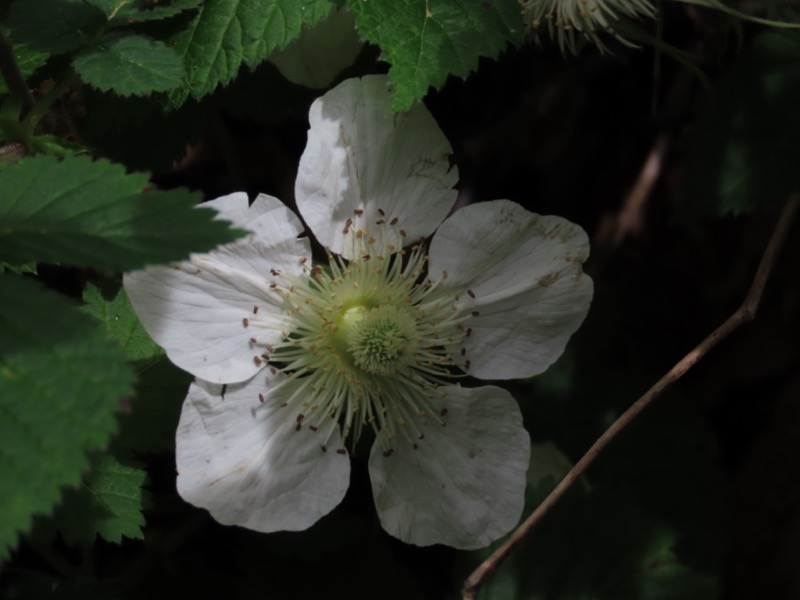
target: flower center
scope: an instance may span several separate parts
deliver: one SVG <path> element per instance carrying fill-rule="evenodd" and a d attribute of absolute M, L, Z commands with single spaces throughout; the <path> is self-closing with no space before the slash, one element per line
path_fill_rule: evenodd
<path fill-rule="evenodd" d="M 348 309 L 344 314 L 340 325 L 347 343 L 347 348 L 356 366 L 368 373 L 378 375 L 391 375 L 412 364 L 418 347 L 418 336 L 416 332 L 416 322 L 404 308 L 388 305 L 384 305 L 377 308 L 370 309 L 360 306 Z"/>
<path fill-rule="evenodd" d="M 322 430 L 321 446 L 324 452 L 333 431 L 341 426 L 342 438 L 358 439 L 364 426 L 387 434 L 380 437 L 387 453 L 393 452 L 393 442 L 399 435 L 416 447 L 415 441 L 422 438 L 424 427 L 430 420 L 444 424 L 445 412 L 438 405 L 446 392 L 439 387 L 450 384 L 470 367 L 463 341 L 472 331 L 464 323 L 477 313 L 461 308 L 458 296 L 442 289 L 425 277 L 427 258 L 424 245 L 419 242 L 406 251 L 376 240 L 367 231 L 359 210 L 345 227 L 346 241 L 353 249 L 350 260 L 330 254 L 327 267 L 309 267 L 303 258 L 304 277 L 276 272 L 283 285 L 273 283 L 270 288 L 282 299 L 282 313 L 256 311 L 244 321 L 244 326 L 280 332 L 283 340 L 266 342 L 258 334 L 250 339 L 251 347 L 267 350 L 252 357 L 257 364 L 267 363 L 273 375 L 284 374 L 283 382 L 271 393 L 292 418 L 298 429 Z M 373 224 L 379 228 L 387 226 L 383 218 Z"/>

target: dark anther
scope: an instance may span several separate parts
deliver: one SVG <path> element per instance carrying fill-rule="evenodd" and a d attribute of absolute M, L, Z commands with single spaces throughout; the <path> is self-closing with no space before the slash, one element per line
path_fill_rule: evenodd
<path fill-rule="evenodd" d="M 343 448 L 339 448 L 341 449 L 337 449 L 337 453 L 340 454 L 346 454 L 346 450 Z"/>
<path fill-rule="evenodd" d="M 261 393 L 259 393 L 258 396 L 260 402 L 263 403 L 265 400 L 264 395 Z"/>
<path fill-rule="evenodd" d="M 249 319 L 245 318 L 243 318 L 242 321 L 243 326 L 246 328 L 249 326 Z"/>

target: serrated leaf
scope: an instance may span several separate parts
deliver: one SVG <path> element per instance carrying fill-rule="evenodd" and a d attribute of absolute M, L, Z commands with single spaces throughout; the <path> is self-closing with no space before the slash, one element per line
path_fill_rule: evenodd
<path fill-rule="evenodd" d="M 0 443 L 0 556 L 7 554 L 8 547 L 14 543 L 17 533 L 30 527 L 32 515 L 50 510 L 58 498 L 60 486 L 77 483 L 88 462 L 86 452 L 106 443 L 116 424 L 114 414 L 120 398 L 131 394 L 133 375 L 117 345 L 106 339 L 101 327 L 94 319 L 82 313 L 67 300 L 43 289 L 31 281 L 4 274 L 0 280 Z"/>
<path fill-rule="evenodd" d="M 118 342 L 124 350 L 126 358 L 131 361 L 154 360 L 164 356 L 164 352 L 149 336 L 134 313 L 124 289 L 120 287 L 114 296 L 109 299 L 105 298 L 100 288 L 89 282 L 83 292 L 84 310 L 101 321 L 109 338 Z"/>
<path fill-rule="evenodd" d="M 169 105 L 172 109 L 181 105 L 189 95 L 199 98 L 212 92 L 217 86 L 226 84 L 234 78 L 243 64 L 253 69 L 274 50 L 283 47 L 298 36 L 303 24 L 312 25 L 329 13 L 334 4 L 328 0 L 209 0 L 199 8 L 197 15 L 183 32 L 177 36 L 175 48 L 185 61 L 188 77 L 187 87 L 172 92 Z"/>
<path fill-rule="evenodd" d="M 107 34 L 96 46 L 84 48 L 76 55 L 73 61 L 74 68 L 85 82 L 97 88 L 105 91 L 109 90 L 124 96 L 166 91 L 178 87 L 184 80 L 184 69 L 182 61 L 176 52 L 164 43 L 142 35 L 126 35 L 118 33 Z"/>
<path fill-rule="evenodd" d="M 689 214 L 738 214 L 758 207 L 782 202 L 800 183 L 796 166 L 800 160 L 800 119 L 796 109 L 800 101 L 800 38 L 796 35 L 768 31 L 756 37 L 748 50 L 720 81 L 708 110 L 693 132 L 685 182 L 686 203 L 681 208 Z"/>
<path fill-rule="evenodd" d="M 464 77 L 477 68 L 479 57 L 495 57 L 509 45 L 521 43 L 524 28 L 519 3 L 515 0 L 496 0 L 489 2 L 478 0 L 397 0 L 389 2 L 364 2 L 360 0 L 348 0 L 347 6 L 357 14 L 356 27 L 364 37 L 381 48 L 381 58 L 391 64 L 388 77 L 397 87 L 392 100 L 392 110 L 399 111 L 405 110 L 425 95 L 430 87 L 441 87 L 449 75 Z"/>
<path fill-rule="evenodd" d="M 60 503 L 53 515 L 53 524 L 60 531 L 65 542 L 72 544 L 92 545 L 98 534 L 107 541 L 120 544 L 122 537 L 137 539 L 143 538 L 141 529 L 145 522 L 142 511 L 149 501 L 149 495 L 143 488 L 148 475 L 135 461 L 127 460 L 121 461 L 110 453 L 96 453 L 92 458 L 88 472 L 78 486 L 65 489 Z"/>
<path fill-rule="evenodd" d="M 242 232 L 230 229 L 228 223 L 214 220 L 215 212 L 195 208 L 199 195 L 182 190 L 142 192 L 148 181 L 144 174 L 126 174 L 123 167 L 104 160 L 93 161 L 86 157 L 69 157 L 61 162 L 46 156 L 37 156 L 24 159 L 0 172 L 0 260 L 12 263 L 32 261 L 62 263 L 115 270 L 130 270 L 154 263 L 163 263 L 186 258 L 190 252 L 203 252 L 238 238 Z"/>
<path fill-rule="evenodd" d="M 124 411 L 119 420 L 120 429 L 115 441 L 117 445 L 138 453 L 158 453 L 175 451 L 175 436 L 182 406 L 190 384 L 193 380 L 192 376 L 176 367 L 165 357 L 154 362 L 150 360 L 138 361 L 135 365 L 137 378 L 136 387 L 136 394 L 128 410 Z"/>
<path fill-rule="evenodd" d="M 79 0 L 17 0 L 10 5 L 6 17 L 6 25 L 10 28 L 13 39 L 28 44 L 33 48 L 55 54 L 68 52 L 89 43 L 106 21 L 102 12 L 96 8 Z"/>
<path fill-rule="evenodd" d="M 145 0 L 86 0 L 91 4 L 102 10 L 112 25 L 126 25 L 139 22 L 165 19 L 179 14 L 187 10 L 195 8 L 201 4 L 204 0 L 163 0 L 157 3 L 149 2 Z"/>

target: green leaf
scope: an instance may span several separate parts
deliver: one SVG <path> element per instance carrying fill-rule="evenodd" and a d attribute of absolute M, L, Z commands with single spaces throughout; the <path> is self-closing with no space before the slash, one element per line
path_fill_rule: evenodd
<path fill-rule="evenodd" d="M 188 87 L 171 93 L 170 107 L 175 108 L 184 102 L 189 95 L 199 98 L 212 92 L 219 85 L 225 85 L 234 78 L 243 64 L 253 69 L 273 52 L 298 37 L 303 24 L 312 25 L 327 15 L 334 4 L 328 0 L 209 0 L 199 8 L 198 13 L 185 30 L 177 36 L 175 48 L 184 60 L 188 75 Z"/>
<path fill-rule="evenodd" d="M 755 38 L 750 48 L 720 81 L 706 113 L 699 122 L 691 141 L 684 190 L 687 201 L 682 208 L 688 214 L 738 214 L 757 207 L 780 203 L 800 185 L 797 166 L 800 161 L 800 117 L 796 109 L 800 102 L 800 36 L 766 31 Z"/>
<path fill-rule="evenodd" d="M 139 22 L 165 19 L 179 14 L 185 11 L 199 6 L 204 0 L 165 0 L 155 3 L 145 0 L 86 0 L 92 5 L 102 10 L 112 25 L 126 25 Z"/>
<path fill-rule="evenodd" d="M 61 533 L 65 543 L 91 545 L 98 534 L 106 540 L 115 543 L 120 543 L 123 536 L 134 539 L 143 539 L 141 528 L 146 523 L 141 511 L 149 501 L 149 495 L 142 487 L 146 482 L 147 474 L 136 462 L 129 460 L 121 461 L 111 453 L 97 453 L 92 456 L 89 471 L 78 486 L 65 489 L 60 503 L 53 514 L 53 523 Z"/>
<path fill-rule="evenodd" d="M 19 263 L 33 260 L 117 270 L 136 269 L 152 263 L 163 263 L 183 259 L 191 252 L 203 252 L 238 238 L 242 232 L 230 229 L 226 222 L 213 220 L 215 212 L 194 208 L 199 196 L 184 190 L 142 192 L 148 182 L 145 174 L 126 174 L 122 166 L 103 160 L 92 161 L 87 157 L 70 157 L 60 162 L 44 155 L 24 159 L 0 172 L 0 261 Z"/>
<path fill-rule="evenodd" d="M 12 47 L 12 52 L 16 63 L 24 79 L 28 79 L 33 73 L 47 61 L 49 54 L 45 52 L 41 52 L 21 43 L 15 43 Z M 4 79 L 0 76 L 0 94 L 5 94 L 9 92 Z"/>
<path fill-rule="evenodd" d="M 108 337 L 118 342 L 124 350 L 126 358 L 131 361 L 160 359 L 164 356 L 164 352 L 149 336 L 134 313 L 124 289 L 121 285 L 117 291 L 110 300 L 105 298 L 100 288 L 90 282 L 84 290 L 83 299 L 85 303 L 84 311 L 94 316 L 101 321 Z"/>
<path fill-rule="evenodd" d="M 178 87 L 184 80 L 184 67 L 181 59 L 175 51 L 164 43 L 142 35 L 125 35 L 118 33 L 111 33 L 101 39 L 97 46 L 85 48 L 78 53 L 73 62 L 73 66 L 85 82 L 101 90 L 110 90 L 125 96 L 144 93 L 165 91 Z"/>
<path fill-rule="evenodd" d="M 105 337 L 101 327 L 94 319 L 82 313 L 67 300 L 43 289 L 31 281 L 4 274 L 0 279 L 0 391 L 0 504 L 0 556 L 6 555 L 18 532 L 30 527 L 32 515 L 50 510 L 58 498 L 60 486 L 78 482 L 88 463 L 86 452 L 106 443 L 116 424 L 114 415 L 119 399 L 132 393 L 132 374 L 119 347 Z"/>
<path fill-rule="evenodd" d="M 121 447 L 129 449 L 137 453 L 153 453 L 174 452 L 176 431 L 183 403 L 193 376 L 176 367 L 165 358 L 156 361 L 146 360 L 138 361 L 135 365 L 137 378 L 135 398 L 119 418 L 120 430 L 114 442 Z"/>
<path fill-rule="evenodd" d="M 480 56 L 494 58 L 510 44 L 521 43 L 524 28 L 519 3 L 515 0 L 496 0 L 489 2 L 478 0 L 399 0 L 384 2 L 349 0 L 346 5 L 357 14 L 356 27 L 364 37 L 381 48 L 381 58 L 392 65 L 388 75 L 397 88 L 391 104 L 394 111 L 404 111 L 425 95 L 430 87 L 441 87 L 449 75 L 464 77 L 477 68 Z"/>
<path fill-rule="evenodd" d="M 9 7 L 6 17 L 6 24 L 10 29 L 14 40 L 28 44 L 33 48 L 56 54 L 65 53 L 89 43 L 105 22 L 104 14 L 96 8 L 79 0 L 17 0 Z"/>

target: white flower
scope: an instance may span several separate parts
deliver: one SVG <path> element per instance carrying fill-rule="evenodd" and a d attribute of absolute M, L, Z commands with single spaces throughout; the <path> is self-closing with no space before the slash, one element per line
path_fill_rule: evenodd
<path fill-rule="evenodd" d="M 546 27 L 551 38 L 556 39 L 562 52 L 568 50 L 573 54 L 577 53 L 576 36 L 583 36 L 603 50 L 607 49 L 599 34 L 607 33 L 626 45 L 632 45 L 615 30 L 614 24 L 622 17 L 635 18 L 655 18 L 655 10 L 651 0 L 520 0 L 523 7 L 523 15 L 530 28 L 537 32 L 541 27 Z"/>
<path fill-rule="evenodd" d="M 504 199 L 464 207 L 445 220 L 455 201 L 456 170 L 447 164 L 452 149 L 423 105 L 405 114 L 390 114 L 385 77 L 345 81 L 311 105 L 308 144 L 300 162 L 296 188 L 297 205 L 309 228 L 330 254 L 327 262 L 312 264 L 310 243 L 298 218 L 277 199 L 260 194 L 250 206 L 244 192 L 207 202 L 222 218 L 253 233 L 244 239 L 169 267 L 155 267 L 125 275 L 125 288 L 144 326 L 174 363 L 198 377 L 188 392 L 177 434 L 178 491 L 188 502 L 207 508 L 218 521 L 264 531 L 305 529 L 339 504 L 349 484 L 350 463 L 345 443 L 369 430 L 375 433 L 368 469 L 382 527 L 401 540 L 420 545 L 440 543 L 460 548 L 482 547 L 511 530 L 521 515 L 530 445 L 517 404 L 506 390 L 492 386 L 467 389 L 457 384 L 463 374 L 485 379 L 528 377 L 542 372 L 556 359 L 588 311 L 593 285 L 580 266 L 589 253 L 586 233 L 562 218 L 537 216 Z M 428 250 L 422 240 L 436 231 Z"/>

